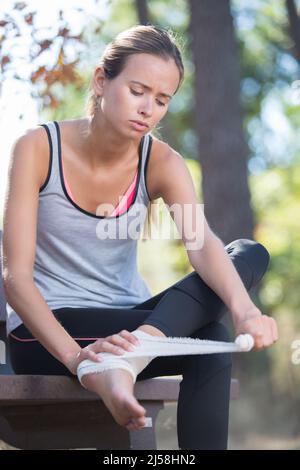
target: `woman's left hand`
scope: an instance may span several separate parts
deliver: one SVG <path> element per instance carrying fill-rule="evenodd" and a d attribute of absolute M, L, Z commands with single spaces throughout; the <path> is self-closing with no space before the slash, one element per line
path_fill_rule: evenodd
<path fill-rule="evenodd" d="M 237 317 L 233 318 L 234 323 L 235 327 L 236 335 L 248 333 L 253 337 L 254 341 L 254 350 L 261 350 L 270 346 L 278 340 L 278 328 L 275 319 L 267 315 L 263 315 L 259 309 L 255 306 L 248 309 L 243 317 Z"/>

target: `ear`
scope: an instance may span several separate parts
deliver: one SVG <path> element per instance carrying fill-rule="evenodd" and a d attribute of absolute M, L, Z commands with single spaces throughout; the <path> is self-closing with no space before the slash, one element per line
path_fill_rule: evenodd
<path fill-rule="evenodd" d="M 103 67 L 99 67 L 96 67 L 93 77 L 93 89 L 95 94 L 99 96 L 102 96 L 104 88 L 105 78 L 105 73 Z"/>

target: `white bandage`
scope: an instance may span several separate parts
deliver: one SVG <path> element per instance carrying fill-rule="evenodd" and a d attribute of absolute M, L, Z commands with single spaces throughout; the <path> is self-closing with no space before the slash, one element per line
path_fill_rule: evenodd
<path fill-rule="evenodd" d="M 101 363 L 97 363 L 90 360 L 85 360 L 80 363 L 77 369 L 77 375 L 80 382 L 84 387 L 81 379 L 84 375 L 89 374 L 96 373 L 100 373 L 106 370 L 117 369 L 123 369 L 128 371 L 132 375 L 133 379 L 133 383 L 135 383 L 137 375 L 148 365 L 155 356 L 153 354 L 150 358 L 144 354 L 137 357 L 125 358 L 126 353 L 121 356 L 117 356 L 114 354 L 106 352 L 101 352 L 99 354 L 103 360 Z M 139 339 L 141 344 L 141 339 L 148 338 L 152 336 L 146 333 L 141 330 L 137 330 L 130 332 Z"/>
<path fill-rule="evenodd" d="M 239 348 L 240 351 L 249 351 L 253 348 L 254 344 L 254 340 L 252 336 L 248 334 L 244 334 L 240 335 L 236 338 L 235 343 Z"/>
<path fill-rule="evenodd" d="M 156 357 L 161 356 L 177 356 L 182 355 L 205 354 L 233 352 L 244 352 L 252 349 L 254 342 L 252 336 L 247 334 L 238 336 L 234 342 L 226 342 L 198 339 L 183 337 L 170 337 L 152 336 L 140 330 L 136 330 L 132 332 L 139 340 L 141 346 L 135 346 L 135 350 L 131 352 L 126 351 L 121 357 L 111 353 L 99 353 L 103 360 L 99 364 L 90 360 L 85 360 L 80 363 L 77 369 L 77 375 L 80 382 L 83 385 L 81 380 L 84 375 L 94 373 L 100 373 L 106 370 L 117 368 L 126 370 L 132 375 L 134 383 L 138 374 Z"/>

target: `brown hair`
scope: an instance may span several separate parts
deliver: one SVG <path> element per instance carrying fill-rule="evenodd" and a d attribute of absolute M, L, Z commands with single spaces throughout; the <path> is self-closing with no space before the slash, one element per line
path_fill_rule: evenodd
<path fill-rule="evenodd" d="M 105 75 L 107 79 L 114 79 L 122 72 L 126 65 L 128 57 L 134 54 L 145 53 L 151 54 L 167 60 L 173 58 L 179 70 L 180 78 L 178 86 L 174 94 L 177 92 L 184 78 L 184 68 L 180 52 L 176 44 L 177 40 L 174 33 L 170 29 L 166 30 L 150 24 L 146 25 L 136 25 L 126 30 L 121 32 L 106 46 L 104 51 L 101 56 L 98 66 L 103 67 Z M 85 108 L 86 116 L 91 116 L 95 114 L 98 105 L 97 98 L 93 90 L 92 81 L 91 81 L 88 92 Z M 143 233 L 142 241 L 145 241 L 151 234 L 151 219 L 156 220 L 155 202 L 151 201 L 147 213 L 147 218 Z"/>

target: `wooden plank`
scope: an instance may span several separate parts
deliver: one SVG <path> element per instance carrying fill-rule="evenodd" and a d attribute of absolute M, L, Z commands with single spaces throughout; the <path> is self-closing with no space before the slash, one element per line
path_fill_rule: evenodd
<path fill-rule="evenodd" d="M 75 377 L 59 376 L 11 375 L 0 375 L 0 406 L 11 406 L 22 403 L 28 405 L 33 404 L 71 402 L 83 402 L 94 401 L 98 395 L 83 388 Z M 154 378 L 136 382 L 134 391 L 137 399 L 151 400 L 174 401 L 178 399 L 181 378 Z M 231 384 L 231 398 L 234 399 L 238 398 L 239 392 L 239 384 L 236 379 L 232 379 Z"/>
<path fill-rule="evenodd" d="M 7 406 L 24 403 L 29 405 L 33 403 L 70 402 L 93 401 L 98 395 L 83 388 L 75 377 L 59 376 L 11 375 L 0 375 L 0 406 L 6 405 Z M 171 379 L 153 378 L 135 383 L 135 395 L 137 399 L 170 401 L 178 399 L 180 379 Z"/>

